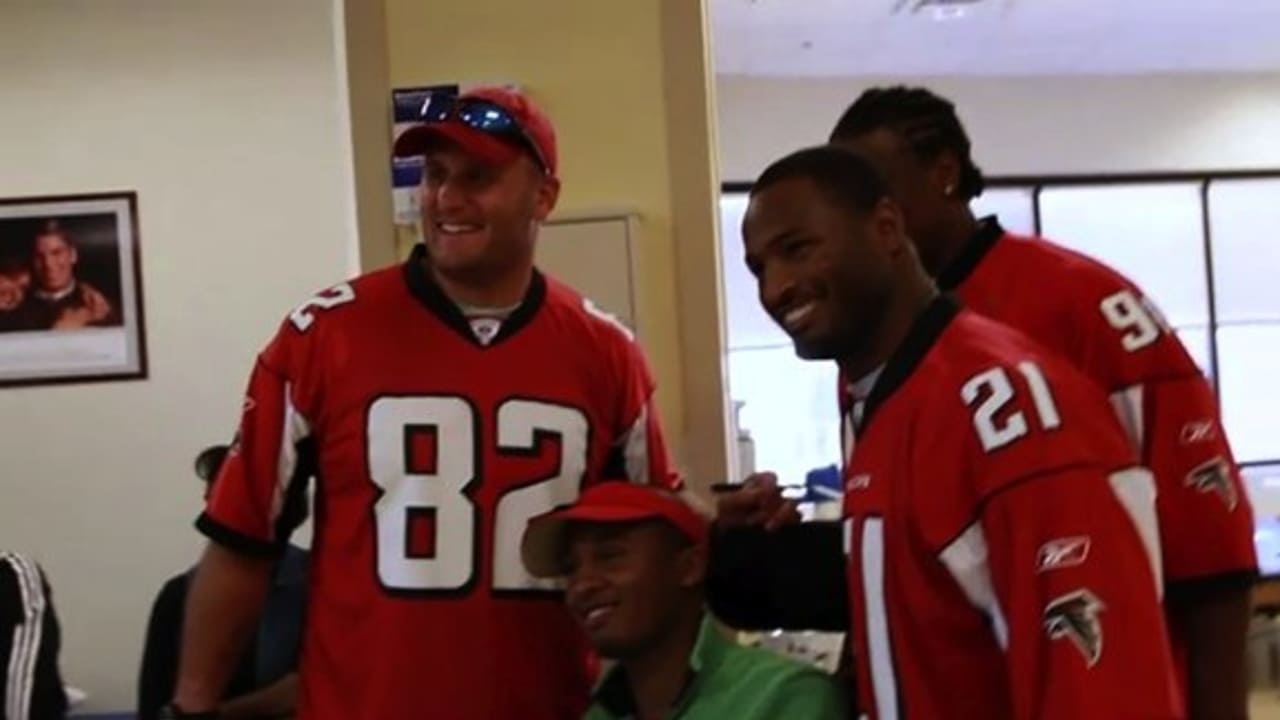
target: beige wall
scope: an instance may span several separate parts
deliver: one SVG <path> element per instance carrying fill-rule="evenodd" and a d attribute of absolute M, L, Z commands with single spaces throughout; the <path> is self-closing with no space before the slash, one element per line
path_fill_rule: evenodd
<path fill-rule="evenodd" d="M 699 485 L 727 480 L 736 469 L 736 448 L 727 425 L 730 418 L 726 358 L 726 331 L 720 258 L 717 154 L 714 87 L 706 3 L 693 0 L 661 0 L 663 76 L 670 163 L 668 186 L 672 205 L 675 272 L 679 304 L 677 313 L 684 402 L 686 461 Z"/>
<path fill-rule="evenodd" d="M 728 180 L 751 180 L 771 161 L 801 146 L 824 141 L 836 119 L 861 90 L 873 84 L 909 82 L 927 85 L 955 101 L 974 143 L 975 156 L 986 171 L 992 175 L 1280 168 L 1280 74 L 1241 74 L 1237 75 L 1159 75 L 1139 76 L 786 79 L 725 76 L 717 78 L 721 173 Z"/>
<path fill-rule="evenodd" d="M 710 137 L 710 102 L 706 69 L 704 3 L 694 0 L 631 0 L 627 2 L 572 0 L 475 0 L 453 3 L 426 3 L 419 0 L 386 0 L 391 84 L 399 86 L 452 82 L 512 82 L 526 89 L 553 117 L 559 136 L 563 188 L 559 211 L 584 214 L 602 208 L 629 208 L 640 213 L 638 331 L 660 382 L 658 401 L 673 445 L 698 485 L 723 478 L 727 459 L 715 248 L 715 178 Z"/>
<path fill-rule="evenodd" d="M 342 38 L 336 44 L 346 71 L 345 95 L 349 106 L 351 146 L 349 151 L 353 158 L 356 215 L 358 222 L 358 251 L 360 267 L 367 271 L 394 263 L 398 258 L 392 221 L 392 196 L 390 191 L 389 160 L 391 149 L 390 125 L 391 121 L 385 9 L 382 3 L 372 0 L 334 0 L 343 6 L 344 21 L 341 25 Z"/>
<path fill-rule="evenodd" d="M 6 3 L 0 15 L 0 196 L 135 189 L 139 192 L 143 276 L 151 378 L 140 382 L 0 390 L 0 547 L 33 553 L 51 575 L 64 632 L 63 666 L 68 680 L 91 693 L 90 710 L 132 709 L 143 630 L 151 601 L 163 580 L 192 563 L 201 541 L 191 527 L 201 494 L 190 468 L 197 448 L 230 438 L 253 355 L 288 309 L 317 289 L 344 277 L 353 266 L 351 166 L 331 4 L 314 0 L 115 0 L 111 2 Z"/>

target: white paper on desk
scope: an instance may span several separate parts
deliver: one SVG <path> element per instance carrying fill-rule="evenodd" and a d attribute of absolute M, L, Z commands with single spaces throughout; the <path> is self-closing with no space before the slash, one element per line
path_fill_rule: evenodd
<path fill-rule="evenodd" d="M 64 691 L 67 698 L 69 708 L 73 709 L 84 703 L 88 699 L 88 694 L 84 691 L 78 688 L 70 686 L 64 686 Z"/>

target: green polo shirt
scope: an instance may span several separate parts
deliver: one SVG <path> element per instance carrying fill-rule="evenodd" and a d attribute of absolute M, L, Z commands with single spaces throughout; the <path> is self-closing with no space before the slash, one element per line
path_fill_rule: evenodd
<path fill-rule="evenodd" d="M 771 720 L 782 718 L 789 720 L 843 719 L 848 716 L 846 699 L 830 675 L 818 668 L 784 657 L 774 651 L 740 646 L 720 633 L 708 613 L 704 618 L 698 638 L 689 660 L 691 675 L 689 683 L 666 720 Z M 619 664 L 597 686 L 593 703 L 585 720 L 627 720 L 635 717 L 635 708 L 623 670 Z"/>

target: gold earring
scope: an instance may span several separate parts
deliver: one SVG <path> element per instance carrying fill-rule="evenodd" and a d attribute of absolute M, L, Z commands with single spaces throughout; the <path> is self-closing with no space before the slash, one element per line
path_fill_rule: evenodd
<path fill-rule="evenodd" d="M 945 194 L 949 197 L 954 196 L 956 188 L 954 184 L 948 184 L 945 189 Z"/>

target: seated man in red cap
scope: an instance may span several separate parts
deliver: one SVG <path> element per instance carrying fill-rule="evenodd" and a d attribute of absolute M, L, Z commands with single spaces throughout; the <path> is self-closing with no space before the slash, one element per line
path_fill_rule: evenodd
<path fill-rule="evenodd" d="M 521 552 L 527 570 L 536 577 L 567 579 L 566 603 L 599 654 L 618 663 L 597 686 L 587 720 L 610 720 L 614 718 L 662 718 L 671 720 L 785 718 L 792 720 L 846 718 L 846 703 L 832 679 L 821 670 L 765 650 L 739 646 L 723 635 L 704 606 L 704 580 L 707 566 L 708 522 L 672 493 L 627 482 L 606 482 L 587 489 L 573 505 L 531 520 L 525 532 Z"/>

